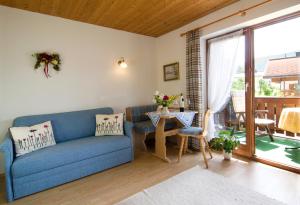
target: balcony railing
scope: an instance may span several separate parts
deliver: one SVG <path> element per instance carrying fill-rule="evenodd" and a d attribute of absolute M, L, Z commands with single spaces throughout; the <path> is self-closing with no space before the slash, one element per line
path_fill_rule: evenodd
<path fill-rule="evenodd" d="M 269 127 L 270 129 L 279 133 L 283 133 L 290 136 L 294 136 L 295 133 L 291 133 L 280 129 L 278 127 L 279 119 L 283 108 L 290 107 L 300 107 L 300 98 L 298 97 L 255 97 L 254 102 L 255 111 L 256 110 L 266 110 L 268 111 L 265 117 L 266 118 L 274 120 L 274 125 L 273 125 Z M 232 101 L 230 101 L 227 105 L 224 110 L 216 114 L 215 115 L 215 121 L 220 125 L 230 126 L 234 126 L 238 125 L 244 127 L 245 125 L 242 121 L 240 124 L 237 118 L 237 114 L 234 110 Z M 264 130 L 264 128 L 262 128 L 255 126 L 256 131 L 257 129 Z M 239 126 L 238 129 L 240 128 Z"/>
<path fill-rule="evenodd" d="M 300 107 L 300 98 L 292 97 L 255 97 L 255 99 L 254 101 L 256 110 L 268 110 L 267 116 L 266 117 L 275 121 L 275 123 L 273 127 L 270 127 L 273 129 L 280 132 L 281 131 L 278 127 L 278 124 L 281 113 L 283 108 L 290 107 Z"/>

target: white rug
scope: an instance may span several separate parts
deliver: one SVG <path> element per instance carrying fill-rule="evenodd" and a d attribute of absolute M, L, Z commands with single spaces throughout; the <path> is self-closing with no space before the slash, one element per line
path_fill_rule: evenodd
<path fill-rule="evenodd" d="M 283 205 L 282 203 L 273 199 L 266 197 L 266 196 L 242 186 L 233 183 L 228 179 L 203 168 L 196 166 L 169 179 L 134 195 L 118 203 L 118 205 Z"/>

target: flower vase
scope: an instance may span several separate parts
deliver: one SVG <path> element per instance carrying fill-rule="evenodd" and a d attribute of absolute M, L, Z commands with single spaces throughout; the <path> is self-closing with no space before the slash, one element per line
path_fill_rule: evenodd
<path fill-rule="evenodd" d="M 165 114 L 169 114 L 169 110 L 168 107 L 163 107 L 162 110 L 162 112 L 160 113 Z"/>
<path fill-rule="evenodd" d="M 227 160 L 231 160 L 232 156 L 232 152 L 226 152 L 224 149 L 223 151 L 224 159 Z"/>
<path fill-rule="evenodd" d="M 157 110 L 155 111 L 160 112 L 161 112 L 163 107 L 164 106 L 161 105 L 157 106 Z"/>

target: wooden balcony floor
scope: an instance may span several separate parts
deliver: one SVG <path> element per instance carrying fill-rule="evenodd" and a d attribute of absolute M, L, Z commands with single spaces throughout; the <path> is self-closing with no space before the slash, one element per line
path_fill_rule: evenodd
<path fill-rule="evenodd" d="M 267 135 L 258 135 L 260 136 L 256 136 L 256 155 L 261 158 L 277 162 L 291 166 L 295 167 L 300 168 L 300 149 L 295 150 L 289 149 L 287 150 L 284 148 L 289 147 L 300 147 L 300 141 L 297 137 L 297 139 L 292 139 L 288 137 L 282 137 L 274 135 L 274 142 L 271 142 L 269 136 Z M 245 133 L 243 132 L 237 132 L 236 135 L 238 135 L 240 140 L 243 141 L 245 140 Z"/>

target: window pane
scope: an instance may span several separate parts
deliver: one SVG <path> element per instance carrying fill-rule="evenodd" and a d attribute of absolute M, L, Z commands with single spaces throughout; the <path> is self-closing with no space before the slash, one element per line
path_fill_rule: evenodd
<path fill-rule="evenodd" d="M 255 96 L 275 96 L 279 97 L 286 96 L 300 96 L 300 87 L 299 83 L 300 69 L 300 42 L 299 38 L 300 34 L 300 17 L 295 19 L 272 25 L 254 30 L 255 65 L 255 82 L 256 89 Z"/>

